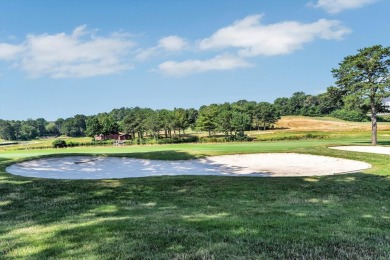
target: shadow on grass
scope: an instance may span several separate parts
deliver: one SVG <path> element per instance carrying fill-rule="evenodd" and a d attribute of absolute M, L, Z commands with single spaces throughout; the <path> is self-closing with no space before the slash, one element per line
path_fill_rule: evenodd
<path fill-rule="evenodd" d="M 378 140 L 378 145 L 390 145 L 390 141 L 386 141 L 388 140 L 384 141 Z M 355 142 L 354 143 L 369 145 L 371 144 L 371 141 L 357 141 Z"/>
<path fill-rule="evenodd" d="M 143 152 L 127 153 L 103 154 L 103 156 L 125 157 L 137 158 L 141 159 L 162 160 L 185 160 L 194 159 L 206 156 L 203 154 L 198 154 L 196 155 L 181 151 L 171 150 L 167 150 L 169 151 L 163 151 Z"/>
<path fill-rule="evenodd" d="M 38 259 L 51 258 L 139 258 L 216 259 L 235 258 L 247 259 L 264 258 L 338 258 L 390 258 L 389 220 L 390 216 L 390 179 L 386 177 L 360 174 L 349 174 L 336 176 L 293 178 L 239 178 L 208 176 L 191 176 L 157 177 L 102 180 L 51 180 L 11 177 L 7 180 L 30 180 L 25 183 L 12 183 L 0 181 L 0 257 L 30 257 Z M 138 153 L 132 157 L 152 159 L 193 159 L 194 155 L 173 151 Z M 0 164 L 0 175 L 5 169 Z"/>
<path fill-rule="evenodd" d="M 0 157 L 0 163 L 3 163 L 11 160 L 12 159 Z"/>

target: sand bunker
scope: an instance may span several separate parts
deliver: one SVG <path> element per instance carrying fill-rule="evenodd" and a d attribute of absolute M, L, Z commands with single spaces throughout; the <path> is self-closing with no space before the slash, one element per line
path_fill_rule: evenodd
<path fill-rule="evenodd" d="M 332 149 L 333 149 L 349 151 L 363 152 L 370 153 L 381 154 L 385 154 L 390 155 L 390 147 L 378 146 L 339 146 L 335 147 L 328 147 Z"/>
<path fill-rule="evenodd" d="M 330 157 L 288 153 L 274 153 L 272 154 L 255 154 L 237 155 L 215 156 L 202 159 L 173 161 L 152 160 L 116 157 L 94 157 L 76 156 L 49 158 L 28 161 L 13 165 L 5 169 L 11 174 L 29 177 L 49 178 L 58 179 L 100 179 L 121 178 L 155 176 L 168 175 L 211 175 L 234 176 L 259 176 L 264 177 L 268 176 L 272 177 L 289 176 L 313 176 L 338 174 L 354 172 L 370 168 L 370 164 L 362 162 Z"/>

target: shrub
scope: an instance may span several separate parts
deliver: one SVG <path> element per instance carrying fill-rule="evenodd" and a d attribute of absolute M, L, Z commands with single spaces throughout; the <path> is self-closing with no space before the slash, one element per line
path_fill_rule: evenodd
<path fill-rule="evenodd" d="M 378 122 L 390 122 L 390 115 L 388 116 L 384 115 L 382 116 L 378 116 L 377 118 Z"/>
<path fill-rule="evenodd" d="M 224 137 L 201 137 L 199 140 L 200 143 L 212 143 L 225 142 L 229 142 L 229 140 L 228 140 Z"/>
<path fill-rule="evenodd" d="M 74 142 L 70 141 L 66 143 L 67 148 L 68 147 L 72 147 L 79 146 L 79 143 L 78 142 Z"/>
<path fill-rule="evenodd" d="M 287 135 L 279 136 L 261 137 L 257 137 L 256 140 L 259 141 L 272 141 L 297 140 L 316 139 L 322 139 L 327 137 L 327 135 L 326 135 L 307 133 L 308 134 L 298 135 Z"/>
<path fill-rule="evenodd" d="M 333 117 L 348 121 L 361 122 L 368 121 L 368 116 L 360 112 L 352 110 L 341 109 L 339 110 L 333 111 L 331 114 Z"/>
<path fill-rule="evenodd" d="M 65 141 L 66 140 L 57 139 L 52 142 L 52 147 L 55 148 L 63 148 L 67 147 L 67 145 Z"/>
<path fill-rule="evenodd" d="M 215 143 L 225 142 L 244 141 L 253 141 L 255 138 L 247 136 L 248 135 L 239 136 L 241 135 L 229 135 L 231 136 L 223 137 L 201 137 L 199 140 L 199 142 L 204 143 L 210 143 L 208 142 Z"/>
<path fill-rule="evenodd" d="M 158 142 L 158 144 L 168 144 L 185 143 L 193 143 L 198 142 L 199 138 L 196 136 L 192 136 L 188 137 L 183 137 L 177 138 L 179 137 L 169 138 L 159 139 Z"/>

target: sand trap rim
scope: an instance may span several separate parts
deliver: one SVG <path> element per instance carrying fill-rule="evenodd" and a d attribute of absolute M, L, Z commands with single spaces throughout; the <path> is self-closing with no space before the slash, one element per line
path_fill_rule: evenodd
<path fill-rule="evenodd" d="M 22 162 L 12 165 L 7 168 L 7 172 L 17 175 L 28 177 L 32 177 L 58 179 L 105 179 L 139 177 L 169 175 L 193 175 L 248 176 L 276 177 L 299 176 L 317 176 L 350 173 L 364 170 L 370 168 L 370 164 L 363 162 L 325 156 L 320 156 L 307 154 L 287 153 L 260 153 L 256 154 L 222 155 L 189 160 L 162 160 L 140 159 L 123 156 L 118 157 L 114 155 L 93 157 L 84 154 L 81 156 L 44 156 L 38 159 L 32 160 L 28 158 Z"/>

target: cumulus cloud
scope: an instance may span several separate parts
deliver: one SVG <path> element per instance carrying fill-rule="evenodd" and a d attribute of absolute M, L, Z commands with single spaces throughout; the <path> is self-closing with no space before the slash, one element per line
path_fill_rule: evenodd
<path fill-rule="evenodd" d="M 218 30 L 211 37 L 204 39 L 199 42 L 199 48 L 203 50 L 233 48 L 238 48 L 241 56 L 251 57 L 261 55 L 268 56 L 286 54 L 302 48 L 304 44 L 311 42 L 318 38 L 328 40 L 337 40 L 341 39 L 351 31 L 336 20 L 321 19 L 312 23 L 301 23 L 294 21 L 288 21 L 267 25 L 261 23 L 262 15 L 253 15 L 237 21 L 231 25 Z"/>
<path fill-rule="evenodd" d="M 1 44 L 0 59 L 6 59 L 15 61 L 16 66 L 27 72 L 31 77 L 49 76 L 53 78 L 78 77 L 87 77 L 117 73 L 124 70 L 131 68 L 131 64 L 126 59 L 128 53 L 135 44 L 124 35 L 115 33 L 106 37 L 97 37 L 93 31 L 88 31 L 86 25 L 75 28 L 71 34 L 62 33 L 54 34 L 28 35 L 24 43 L 20 45 L 14 45 L 3 43 Z"/>
<path fill-rule="evenodd" d="M 347 9 L 353 9 L 362 7 L 366 5 L 371 4 L 377 1 L 378 0 L 319 0 L 315 3 L 309 3 L 309 5 L 317 8 L 321 8 L 327 11 L 328 13 L 335 14 Z"/>
<path fill-rule="evenodd" d="M 4 43 L 0 43 L 0 60 L 11 60 L 16 58 L 18 54 L 22 53 L 25 49 L 25 46 L 21 45 L 15 45 Z"/>
<path fill-rule="evenodd" d="M 180 37 L 173 35 L 171 36 L 165 37 L 159 40 L 158 44 L 156 46 L 142 50 L 137 56 L 137 59 L 141 60 L 145 60 L 161 52 L 179 52 L 185 49 L 188 45 L 187 41 Z"/>
<path fill-rule="evenodd" d="M 180 62 L 172 61 L 168 61 L 163 63 L 158 66 L 158 71 L 171 76 L 182 76 L 194 73 L 216 70 L 229 70 L 238 68 L 248 67 L 253 66 L 242 58 L 226 54 L 224 55 L 220 55 L 210 59 L 206 60 L 188 60 Z"/>
<path fill-rule="evenodd" d="M 163 49 L 170 51 L 180 51 L 184 49 L 187 45 L 186 41 L 183 39 L 177 36 L 170 36 L 160 39 L 159 44 Z"/>

